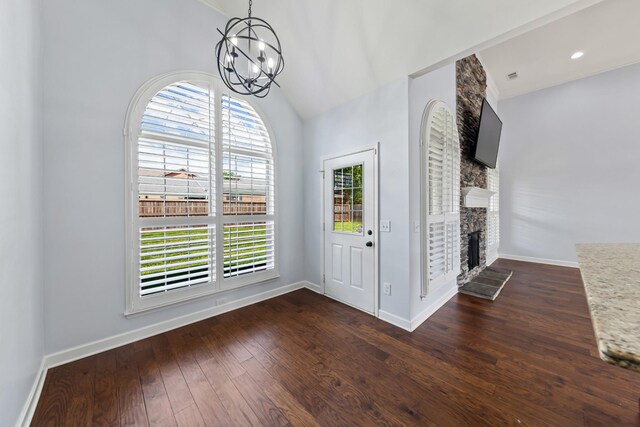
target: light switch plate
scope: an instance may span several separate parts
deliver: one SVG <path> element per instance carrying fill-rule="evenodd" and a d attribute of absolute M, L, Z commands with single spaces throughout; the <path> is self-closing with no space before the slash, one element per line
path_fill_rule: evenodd
<path fill-rule="evenodd" d="M 420 221 L 414 221 L 414 233 L 419 233 L 420 231 Z"/>
<path fill-rule="evenodd" d="M 391 232 L 391 225 L 390 220 L 381 220 L 380 223 L 380 232 Z"/>

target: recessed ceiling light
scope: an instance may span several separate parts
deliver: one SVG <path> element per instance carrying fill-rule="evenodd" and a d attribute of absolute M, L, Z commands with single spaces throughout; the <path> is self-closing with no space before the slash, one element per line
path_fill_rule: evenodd
<path fill-rule="evenodd" d="M 577 59 L 581 58 L 584 54 L 584 52 L 580 51 L 576 51 L 578 52 L 574 52 L 571 56 L 571 59 Z"/>

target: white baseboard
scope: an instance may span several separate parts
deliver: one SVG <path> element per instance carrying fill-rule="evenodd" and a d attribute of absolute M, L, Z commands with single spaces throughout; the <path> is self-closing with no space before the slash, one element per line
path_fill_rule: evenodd
<path fill-rule="evenodd" d="M 378 310 L 378 317 L 379 319 L 398 327 L 405 330 L 410 331 L 411 322 L 408 320 L 390 313 L 383 310 Z M 306 288 L 315 292 L 324 296 L 324 292 L 321 286 L 311 282 L 306 281 L 302 283 L 304 283 Z M 354 307 L 352 307 L 358 309 L 360 308 Z M 345 304 L 344 302 L 341 303 Z"/>
<path fill-rule="evenodd" d="M 579 267 L 578 262 L 572 261 L 568 261 L 556 260 L 541 258 L 532 257 L 516 255 L 503 254 L 499 254 L 499 258 L 510 260 L 521 261 L 535 263 L 552 265 L 559 266 L 578 268 Z"/>
<path fill-rule="evenodd" d="M 454 296 L 458 293 L 458 288 L 457 283 L 454 282 L 452 286 L 447 290 L 445 294 L 425 308 L 424 310 L 411 320 L 410 325 L 410 331 L 414 330 L 423 323 L 440 308 Z"/>
<path fill-rule="evenodd" d="M 499 257 L 500 256 L 496 253 L 492 253 L 494 254 L 488 254 L 489 258 L 487 259 L 486 264 L 488 266 L 492 265 Z"/>
<path fill-rule="evenodd" d="M 16 427 L 27 427 L 30 425 L 42 391 L 47 371 L 48 370 L 45 364 L 45 359 L 44 356 L 36 373 L 35 379 L 24 406 L 20 414 L 16 423 Z"/>
<path fill-rule="evenodd" d="M 383 310 L 378 310 L 378 318 L 384 321 L 407 331 L 412 332 L 454 296 L 458 293 L 458 288 L 456 283 L 452 283 L 454 284 L 437 300 L 432 303 L 414 318 L 409 320 Z"/>
<path fill-rule="evenodd" d="M 319 294 L 324 295 L 324 292 L 321 286 L 317 284 L 307 281 L 303 281 L 304 287 L 315 292 Z"/>
<path fill-rule="evenodd" d="M 411 329 L 412 322 L 407 319 L 403 318 L 391 313 L 387 312 L 383 310 L 378 310 L 378 318 L 384 321 L 400 328 L 408 331 L 412 331 L 414 329 Z M 315 292 L 319 294 L 324 295 L 324 293 L 321 286 L 310 282 L 306 281 L 302 283 L 304 283 L 306 288 Z M 357 307 L 352 307 L 357 309 Z M 433 311 L 437 310 L 437 308 L 434 310 Z M 344 302 L 341 303 L 345 304 Z"/>
<path fill-rule="evenodd" d="M 379 309 L 378 314 L 379 319 L 398 327 L 411 332 L 411 322 L 407 319 L 400 317 L 388 312 Z"/>
<path fill-rule="evenodd" d="M 236 300 L 220 305 L 145 327 L 106 338 L 48 355 L 45 358 L 45 367 L 50 368 L 64 364 L 134 342 L 203 320 L 221 314 L 285 294 L 305 287 L 305 282 L 298 282 Z"/>

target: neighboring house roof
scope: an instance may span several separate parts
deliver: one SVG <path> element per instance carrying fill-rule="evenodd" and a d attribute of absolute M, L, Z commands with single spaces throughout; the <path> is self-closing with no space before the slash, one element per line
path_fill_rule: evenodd
<path fill-rule="evenodd" d="M 225 177 L 222 186 L 224 192 L 241 195 L 266 196 L 267 192 L 267 185 L 252 183 L 250 178 L 245 178 L 241 176 L 234 176 L 232 177 Z M 206 193 L 208 190 L 206 183 L 202 181 L 195 180 L 199 175 L 192 173 L 183 169 L 176 171 L 166 172 L 162 175 L 160 175 L 155 179 L 164 177 L 177 179 L 170 184 L 175 187 L 186 187 L 184 186 L 200 187 Z"/>
<path fill-rule="evenodd" d="M 191 173 L 187 173 L 187 172 L 183 170 L 179 172 L 169 172 L 164 174 L 165 177 L 180 178 L 186 179 L 191 178 L 195 178 L 198 176 L 195 174 Z"/>

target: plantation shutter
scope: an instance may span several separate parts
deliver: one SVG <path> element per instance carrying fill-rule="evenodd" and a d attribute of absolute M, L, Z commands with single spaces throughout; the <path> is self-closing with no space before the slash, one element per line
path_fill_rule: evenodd
<path fill-rule="evenodd" d="M 177 82 L 164 88 L 153 97 L 143 113 L 137 147 L 138 261 L 138 273 L 139 293 L 141 297 L 168 292 L 173 290 L 211 283 L 215 281 L 215 231 L 214 172 L 213 119 L 210 88 L 206 85 L 197 85 L 186 82 Z"/>
<path fill-rule="evenodd" d="M 258 114 L 247 102 L 224 94 L 222 98 L 223 144 L 223 163 L 224 247 L 224 278 L 235 278 L 246 274 L 275 269 L 275 236 L 274 207 L 275 203 L 274 178 L 274 165 L 272 147 L 266 126 Z"/>
<path fill-rule="evenodd" d="M 429 229 L 428 262 L 428 281 L 432 283 L 445 276 L 447 269 L 445 211 L 445 190 L 448 178 L 445 169 L 446 163 L 447 127 L 445 111 L 442 107 L 433 115 L 428 142 L 428 179 L 427 186 L 429 194 L 428 205 L 428 216 L 427 221 Z"/>
<path fill-rule="evenodd" d="M 150 85 L 141 89 L 130 111 L 127 130 L 131 201 L 128 212 L 131 225 L 128 232 L 129 247 L 127 313 L 133 313 L 277 277 L 276 219 L 275 204 L 275 175 L 273 145 L 265 122 L 248 102 L 222 93 L 222 83 L 211 76 L 194 73 L 183 73 L 183 80 L 166 85 L 167 77 L 158 78 L 164 86 L 159 90 Z"/>
<path fill-rule="evenodd" d="M 499 214 L 499 170 L 497 167 L 494 169 L 487 168 L 487 190 L 494 192 L 489 201 L 489 206 L 487 212 L 487 241 L 488 251 L 494 256 L 496 257 L 500 239 Z"/>
<path fill-rule="evenodd" d="M 456 279 L 460 272 L 460 205 L 461 201 L 460 180 L 461 170 L 460 162 L 461 156 L 457 124 L 455 117 L 447 111 L 446 118 L 447 116 L 447 160 L 445 168 L 446 169 L 448 178 L 445 190 L 448 196 L 445 211 L 445 221 L 447 228 L 447 280 Z"/>
<path fill-rule="evenodd" d="M 423 185 L 426 189 L 426 206 L 422 207 L 425 213 L 423 221 L 427 224 L 426 234 L 423 238 L 423 295 L 427 294 L 428 286 L 435 286 L 455 279 L 460 271 L 460 152 L 457 129 L 454 116 L 449 112 L 445 104 L 441 102 L 431 103 L 424 128 L 423 149 Z"/>
<path fill-rule="evenodd" d="M 276 230 L 274 160 L 271 141 L 264 121 L 246 101 L 218 93 L 214 89 L 222 86 L 218 81 L 207 76 L 194 75 L 194 81 L 180 81 L 163 87 L 132 113 L 136 125 L 130 125 L 128 160 L 131 166 L 130 187 L 132 197 L 130 239 L 132 246 L 129 273 L 130 288 L 127 294 L 127 312 L 132 313 L 243 285 L 277 277 L 275 236 Z"/>

